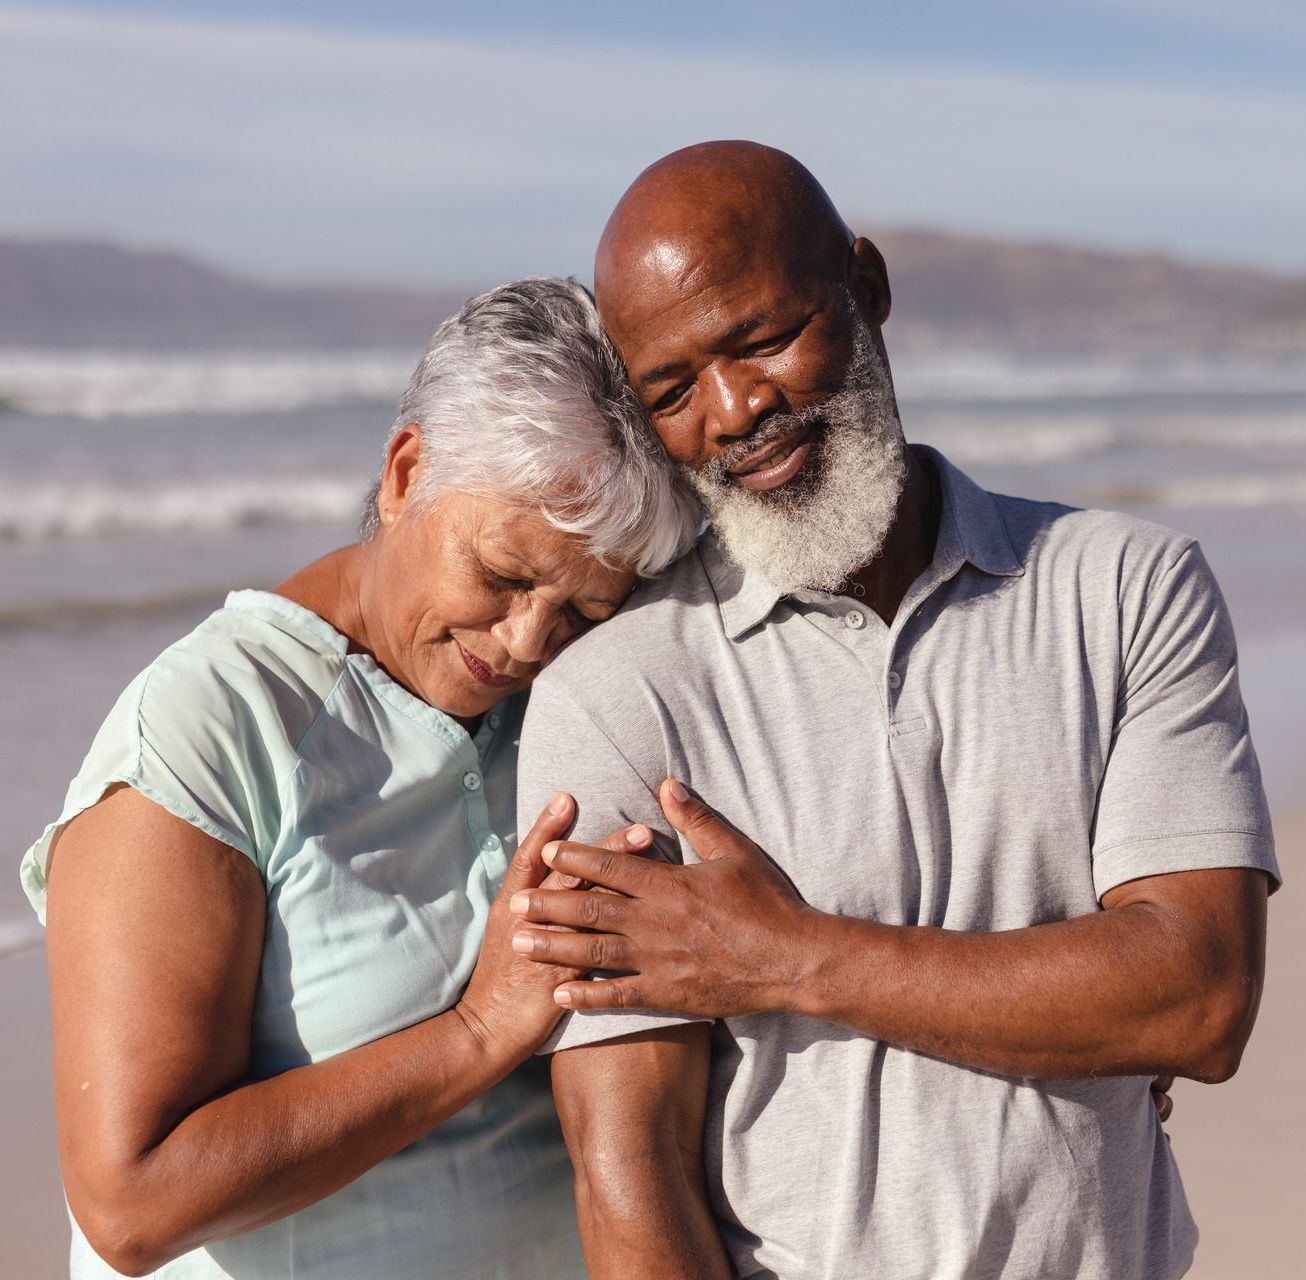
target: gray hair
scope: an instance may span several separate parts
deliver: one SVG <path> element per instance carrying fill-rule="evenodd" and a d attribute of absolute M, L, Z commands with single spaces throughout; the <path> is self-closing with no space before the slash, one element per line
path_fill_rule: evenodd
<path fill-rule="evenodd" d="M 587 553 L 608 564 L 632 565 L 643 577 L 659 572 L 691 546 L 703 519 L 701 510 L 648 425 L 617 352 L 601 325 L 590 293 L 574 280 L 537 276 L 505 285 L 473 298 L 435 331 L 407 387 L 389 438 L 411 423 L 421 430 L 422 465 L 418 481 L 417 500 L 430 503 L 449 492 L 473 493 L 536 506 L 554 527 L 578 537 Z M 377 532 L 379 480 L 368 499 L 362 527 L 364 538 Z"/>

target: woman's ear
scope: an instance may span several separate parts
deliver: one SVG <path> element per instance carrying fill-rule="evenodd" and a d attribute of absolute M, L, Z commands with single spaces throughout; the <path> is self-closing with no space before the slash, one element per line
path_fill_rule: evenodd
<path fill-rule="evenodd" d="M 413 496 L 421 467 L 421 429 L 415 424 L 407 424 L 396 433 L 388 445 L 378 497 L 377 510 L 380 523 L 387 527 L 395 523 Z"/>
<path fill-rule="evenodd" d="M 857 237 L 851 246 L 849 270 L 850 284 L 868 322 L 878 329 L 886 323 L 891 309 L 891 293 L 886 265 L 883 256 L 873 242 L 864 237 Z"/>

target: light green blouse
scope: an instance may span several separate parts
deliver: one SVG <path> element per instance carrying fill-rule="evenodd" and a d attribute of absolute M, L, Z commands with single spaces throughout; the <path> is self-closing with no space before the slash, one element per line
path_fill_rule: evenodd
<path fill-rule="evenodd" d="M 135 678 L 111 711 L 70 789 L 61 815 L 25 855 L 21 873 L 28 897 L 44 919 L 47 851 L 60 828 L 120 781 L 251 859 L 267 885 L 267 927 L 252 1029 L 252 1075 L 263 1078 L 346 1051 L 452 1007 L 473 969 L 488 912 L 515 842 L 514 789 L 521 698 L 507 700 L 488 715 L 476 737 L 393 681 L 369 656 L 348 653 L 346 640 L 318 616 L 276 594 L 243 590 Z M 436 1280 L 581 1276 L 568 1164 L 542 1068 L 531 1062 L 426 1137 L 313 1207 L 260 1230 L 185 1255 L 156 1274 L 171 1280 L 230 1276 L 246 1280 Z M 74 1224 L 72 1277 L 116 1275 L 95 1256 Z"/>

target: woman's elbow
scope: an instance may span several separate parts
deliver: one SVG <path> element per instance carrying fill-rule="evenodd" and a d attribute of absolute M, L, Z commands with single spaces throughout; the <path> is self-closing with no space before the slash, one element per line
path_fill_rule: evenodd
<path fill-rule="evenodd" d="M 80 1213 L 74 1208 L 73 1213 L 91 1249 L 116 1272 L 129 1277 L 138 1277 L 151 1275 L 177 1254 L 161 1246 L 146 1222 L 138 1215 L 108 1212 Z"/>
<path fill-rule="evenodd" d="M 162 1229 L 167 1210 L 155 1198 L 142 1195 L 130 1176 L 101 1169 L 89 1176 L 66 1178 L 69 1208 L 91 1249 L 116 1272 L 129 1277 L 148 1276 L 186 1250 L 177 1242 L 166 1238 Z"/>

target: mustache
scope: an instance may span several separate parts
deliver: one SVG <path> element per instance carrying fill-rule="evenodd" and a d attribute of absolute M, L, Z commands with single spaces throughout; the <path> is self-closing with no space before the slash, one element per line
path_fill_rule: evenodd
<path fill-rule="evenodd" d="M 795 413 L 776 414 L 765 419 L 746 437 L 726 447 L 699 469 L 698 474 L 710 482 L 725 483 L 728 471 L 761 449 L 777 441 L 799 434 L 813 425 L 824 423 L 823 405 L 813 405 Z"/>

